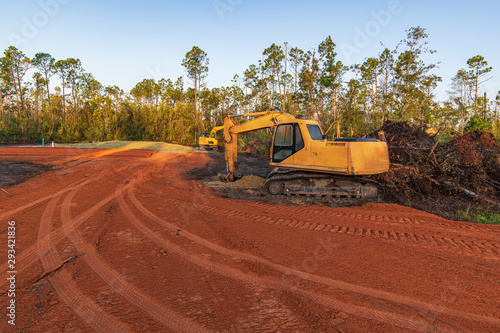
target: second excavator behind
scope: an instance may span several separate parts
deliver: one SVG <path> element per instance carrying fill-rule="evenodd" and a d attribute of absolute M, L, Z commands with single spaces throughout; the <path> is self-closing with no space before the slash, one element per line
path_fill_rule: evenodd
<path fill-rule="evenodd" d="M 340 202 L 364 201 L 375 202 L 380 201 L 383 196 L 383 187 L 378 183 L 362 176 L 378 174 L 387 172 L 389 168 L 389 157 L 387 143 L 376 139 L 358 138 L 337 138 L 332 141 L 322 131 L 317 121 L 296 119 L 293 115 L 274 111 L 261 112 L 227 116 L 224 120 L 223 129 L 224 133 L 225 157 L 228 174 L 226 178 L 230 181 L 235 180 L 237 169 L 237 135 L 243 133 L 266 128 L 274 128 L 270 154 L 270 165 L 276 168 L 269 174 L 264 186 L 267 192 L 272 195 L 291 195 L 312 196 Z M 236 123 L 236 118 L 246 118 L 251 120 Z"/>
<path fill-rule="evenodd" d="M 206 132 L 202 132 L 200 135 L 198 143 L 200 147 L 204 148 L 207 150 L 212 150 L 218 147 L 218 142 L 216 138 L 216 134 L 219 130 L 223 129 L 223 125 L 218 127 L 214 127 L 211 131 L 210 133 Z"/>

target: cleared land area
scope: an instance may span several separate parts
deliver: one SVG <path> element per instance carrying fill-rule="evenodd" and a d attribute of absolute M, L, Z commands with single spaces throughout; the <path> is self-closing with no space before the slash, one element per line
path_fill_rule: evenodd
<path fill-rule="evenodd" d="M 245 188 L 222 193 L 205 185 L 195 174 L 217 175 L 209 167 L 216 162 L 210 153 L 127 149 L 88 149 L 70 148 L 0 148 L 0 164 L 33 165 L 36 170 L 16 184 L 7 177 L 0 195 L 0 242 L 2 250 L 0 289 L 2 311 L 7 312 L 7 221 L 16 221 L 16 325 L 13 329 L 4 313 L 0 322 L 0 332 L 192 332 L 199 331 L 244 332 L 495 332 L 500 331 L 500 227 L 452 221 L 421 211 L 393 204 L 369 204 L 359 207 L 331 207 L 276 199 L 248 200 L 244 191 L 257 191 Z"/>

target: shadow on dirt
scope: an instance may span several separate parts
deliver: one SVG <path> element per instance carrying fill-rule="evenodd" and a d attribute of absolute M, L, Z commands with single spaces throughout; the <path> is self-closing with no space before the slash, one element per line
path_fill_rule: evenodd
<path fill-rule="evenodd" d="M 43 172 L 51 170 L 54 166 L 48 165 L 39 164 L 28 162 L 11 160 L 13 161 L 2 161 L 0 164 L 0 188 L 6 188 L 22 183 L 35 176 Z"/>

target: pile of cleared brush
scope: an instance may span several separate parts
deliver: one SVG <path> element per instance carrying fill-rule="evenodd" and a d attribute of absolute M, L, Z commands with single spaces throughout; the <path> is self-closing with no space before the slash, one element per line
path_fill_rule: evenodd
<path fill-rule="evenodd" d="M 440 202 L 447 203 L 449 210 L 455 210 L 459 204 L 463 206 L 471 203 L 494 204 L 500 202 L 500 146 L 492 134 L 481 131 L 477 131 L 458 136 L 445 144 L 439 144 L 438 139 L 440 135 L 430 131 L 426 127 L 410 125 L 404 122 L 388 122 L 381 128 L 369 136 L 378 138 L 384 137 L 388 144 L 391 164 L 389 172 L 375 177 L 385 186 L 388 199 L 402 203 L 417 203 L 421 205 Z"/>
<path fill-rule="evenodd" d="M 445 145 L 439 155 L 439 170 L 442 175 L 446 176 L 456 183 L 457 186 L 460 185 L 480 194 L 493 197 L 497 196 L 500 191 L 500 146 L 493 135 L 489 133 L 481 131 L 475 131 L 455 138 Z"/>

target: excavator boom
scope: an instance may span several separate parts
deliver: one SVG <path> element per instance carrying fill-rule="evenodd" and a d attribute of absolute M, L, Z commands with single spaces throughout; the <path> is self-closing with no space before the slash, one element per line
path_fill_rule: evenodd
<path fill-rule="evenodd" d="M 225 157 L 228 173 L 227 180 L 234 181 L 234 176 L 237 170 L 237 134 L 273 127 L 282 122 L 296 121 L 296 118 L 289 114 L 271 111 L 267 112 L 251 113 L 233 116 L 229 116 L 225 117 L 223 126 L 224 130 L 225 150 Z M 246 118 L 248 117 L 254 117 L 254 118 L 243 123 L 237 124 L 235 120 L 237 118 Z"/>

